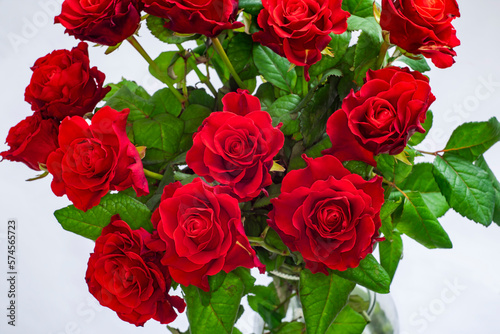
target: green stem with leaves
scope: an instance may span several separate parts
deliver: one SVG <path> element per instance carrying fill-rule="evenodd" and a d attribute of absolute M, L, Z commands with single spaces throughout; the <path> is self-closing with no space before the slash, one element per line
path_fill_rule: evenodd
<path fill-rule="evenodd" d="M 221 58 L 224 63 L 227 67 L 238 85 L 241 89 L 247 89 L 246 85 L 242 81 L 232 65 L 220 41 L 217 37 L 213 37 L 211 38 L 214 48 Z"/>
<path fill-rule="evenodd" d="M 266 243 L 265 240 L 259 237 L 247 237 L 250 242 L 251 246 L 259 246 L 267 250 L 272 253 L 278 254 L 283 256 L 287 256 L 291 253 L 287 250 L 282 251 Z"/>
<path fill-rule="evenodd" d="M 154 61 L 147 53 L 134 36 L 130 36 L 127 40 L 139 53 L 148 63 L 160 76 L 160 80 L 167 85 L 170 90 L 177 99 L 183 104 L 188 100 L 174 87 L 174 83 L 172 79 L 167 74 L 163 74 L 161 70 L 158 65 Z"/>
<path fill-rule="evenodd" d="M 202 83 L 206 85 L 214 96 L 217 96 L 217 91 L 214 87 L 210 81 L 207 76 L 204 75 L 198 67 L 194 58 L 194 53 L 187 58 L 188 63 L 193 69 Z M 179 49 L 181 51 L 186 51 L 180 43 L 175 44 Z"/>
<path fill-rule="evenodd" d="M 378 69 L 382 68 L 384 62 L 387 54 L 387 52 L 391 44 L 385 41 L 382 44 L 377 60 L 376 67 L 376 69 Z"/>

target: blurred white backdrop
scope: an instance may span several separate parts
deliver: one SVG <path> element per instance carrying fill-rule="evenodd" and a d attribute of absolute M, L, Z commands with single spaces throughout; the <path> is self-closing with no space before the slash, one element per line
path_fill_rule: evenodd
<path fill-rule="evenodd" d="M 34 182 L 23 181 L 37 174 L 22 164 L 5 161 L 0 164 L 1 187 L 0 192 L 0 333 L 44 334 L 169 333 L 165 327 L 153 321 L 147 322 L 144 328 L 137 328 L 120 320 L 113 311 L 100 306 L 88 292 L 84 277 L 89 254 L 93 249 L 93 242 L 63 230 L 53 216 L 53 211 L 70 204 L 67 199 L 54 196 L 50 189 L 50 177 Z M 493 225 L 487 228 L 468 220 L 451 211 L 441 220 L 455 247 L 450 250 L 428 250 L 408 238 L 404 239 L 404 256 L 392 285 L 391 294 L 397 307 L 402 334 L 463 334 L 475 333 L 488 334 L 499 333 L 498 312 L 500 305 L 500 227 Z M 485 121 L 494 116 L 499 116 L 500 96 L 500 68 L 498 39 L 500 2 L 493 0 L 459 1 L 462 16 L 454 24 L 463 45 L 457 48 L 456 64 L 447 70 L 432 69 L 430 76 L 432 88 L 437 100 L 432 107 L 435 119 L 433 128 L 422 146 L 429 150 L 442 149 L 453 129 L 464 121 Z M 30 0 L 16 1 L 0 0 L 0 94 L 1 98 L 0 151 L 8 149 L 3 143 L 10 128 L 33 112 L 24 100 L 24 90 L 32 76 L 30 68 L 37 59 L 56 49 L 69 49 L 77 45 L 77 41 L 63 33 L 64 29 L 61 25 L 53 25 L 53 16 L 59 14 L 62 0 Z M 117 82 L 123 77 L 136 81 L 152 93 L 162 85 L 147 73 L 147 63 L 125 42 L 117 51 L 105 57 L 103 48 L 90 48 L 90 63 L 106 74 L 106 83 Z M 18 304 L 16 327 L 7 325 L 7 247 L 6 238 L 7 220 L 14 217 L 18 222 Z M 144 26 L 140 33 L 140 41 L 153 57 L 164 51 L 165 45 L 152 37 Z M 486 153 L 486 159 L 495 173 L 500 176 L 500 144 Z M 242 330 L 251 329 L 254 322 L 253 315 L 244 315 L 240 322 Z M 186 328 L 185 316 L 180 316 L 171 326 Z"/>

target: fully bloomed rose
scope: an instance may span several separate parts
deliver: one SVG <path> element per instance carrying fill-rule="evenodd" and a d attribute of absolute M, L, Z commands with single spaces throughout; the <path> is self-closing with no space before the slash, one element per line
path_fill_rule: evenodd
<path fill-rule="evenodd" d="M 330 33 L 341 34 L 347 30 L 347 18 L 351 15 L 341 9 L 342 0 L 262 0 L 264 8 L 260 13 L 257 20 L 258 25 L 264 30 L 253 34 L 253 40 L 268 47 L 278 54 L 286 58 L 292 63 L 299 66 L 304 66 L 304 74 L 309 81 L 308 68 L 321 59 L 321 53 L 331 40 Z"/>
<path fill-rule="evenodd" d="M 155 243 L 158 251 L 166 251 L 161 263 L 168 266 L 171 278 L 178 283 L 186 286 L 195 285 L 206 291 L 209 291 L 208 276 L 215 275 L 221 271 L 229 272 L 240 266 L 248 268 L 259 267 L 262 271 L 264 267 L 259 261 L 244 232 L 238 201 L 229 195 L 219 192 L 220 186 L 213 187 L 206 184 L 198 178 L 183 187 L 179 181 L 165 186 L 159 207 L 154 213 L 152 219 L 153 225 L 157 229 L 160 242 Z"/>
<path fill-rule="evenodd" d="M 9 150 L 0 153 L 1 158 L 13 161 L 22 162 L 30 168 L 38 171 L 40 163 L 45 164 L 50 153 L 54 151 L 58 148 L 58 123 L 52 119 L 42 119 L 40 112 L 35 112 L 33 115 L 28 117 L 10 129 L 6 141 L 10 148 Z"/>
<path fill-rule="evenodd" d="M 262 189 L 272 183 L 269 171 L 273 164 L 273 158 L 284 145 L 284 135 L 279 129 L 272 126 L 272 120 L 269 114 L 263 111 L 254 111 L 243 116 L 230 112 L 224 112 L 215 112 L 206 118 L 193 138 L 193 147 L 187 152 L 186 163 L 197 175 L 202 176 L 209 182 L 217 181 L 226 186 L 226 191 L 232 194 L 241 201 L 249 200 L 259 195 Z"/>
<path fill-rule="evenodd" d="M 390 32 L 390 41 L 407 51 L 416 54 L 421 54 L 428 58 L 439 68 L 446 68 L 451 66 L 455 62 L 453 58 L 456 54 L 453 48 L 459 46 L 460 42 L 456 35 L 455 29 L 452 25 L 452 20 L 460 16 L 459 8 L 456 0 L 382 0 L 382 11 L 380 21 L 381 27 L 385 30 Z"/>
<path fill-rule="evenodd" d="M 328 274 L 327 268 L 338 270 L 357 267 L 360 261 L 373 251 L 373 245 L 379 235 L 378 231 L 381 225 L 380 210 L 384 200 L 384 191 L 382 187 L 382 178 L 377 176 L 368 182 L 356 174 L 351 174 L 338 159 L 332 156 L 324 156 L 313 160 L 304 156 L 307 164 L 306 168 L 289 172 L 283 180 L 280 197 L 271 200 L 273 208 L 269 215 L 269 224 L 279 235 L 291 251 L 300 251 L 306 263 L 306 267 L 314 273 L 321 272 Z"/>
<path fill-rule="evenodd" d="M 57 50 L 37 60 L 32 68 L 33 74 L 30 82 L 25 91 L 25 99 L 31 106 L 34 111 L 41 111 L 43 118 L 54 118 L 60 121 L 67 116 L 82 116 L 88 112 L 92 112 L 97 103 L 103 98 L 111 88 L 103 88 L 105 75 L 95 67 L 90 67 L 88 55 L 88 45 L 83 42 L 71 50 Z"/>
<path fill-rule="evenodd" d="M 202 34 L 209 37 L 214 37 L 220 34 L 223 30 L 243 27 L 243 23 L 235 21 L 237 17 L 238 5 L 238 0 L 141 0 L 144 4 L 144 10 L 149 14 L 168 19 L 164 26 L 175 32 L 183 34 Z"/>
<path fill-rule="evenodd" d="M 360 160 L 375 166 L 374 155 L 384 153 L 395 155 L 403 151 L 410 137 L 416 132 L 425 133 L 421 124 L 426 120 L 426 113 L 430 105 L 436 100 L 429 85 L 429 79 L 419 72 L 413 72 L 406 68 L 389 67 L 375 71 L 368 71 L 365 83 L 358 92 L 352 91 L 343 101 L 341 109 L 333 113 L 327 123 L 327 131 L 332 143 L 332 147 L 322 153 L 334 155 L 342 161 L 351 160 Z"/>
<path fill-rule="evenodd" d="M 55 23 L 60 23 L 66 28 L 65 32 L 81 40 L 86 40 L 105 45 L 112 46 L 117 44 L 134 34 L 138 27 L 141 19 L 140 13 L 142 4 L 139 0 L 65 0 L 62 6 L 62 10 L 60 15 L 55 17 Z"/>
<path fill-rule="evenodd" d="M 185 303 L 180 297 L 169 295 L 171 281 L 167 268 L 160 263 L 161 254 L 155 252 L 147 248 L 146 243 L 151 236 L 145 229 L 132 230 L 127 223 L 120 219 L 119 214 L 112 217 L 110 224 L 104 228 L 101 235 L 96 241 L 94 251 L 90 256 L 85 277 L 90 292 L 102 305 L 110 308 L 123 320 L 141 327 L 147 320 L 154 319 L 163 324 L 171 323 L 178 316 L 174 308 L 181 312 L 185 311 Z"/>
<path fill-rule="evenodd" d="M 67 195 L 76 208 L 85 211 L 99 204 L 101 198 L 111 190 L 124 190 L 132 186 L 139 196 L 148 194 L 148 185 L 143 170 L 143 166 L 137 150 L 127 137 L 125 128 L 129 110 L 127 109 L 119 112 L 108 107 L 103 107 L 93 116 L 91 126 L 83 118 L 78 116 L 68 117 L 61 122 L 58 139 L 60 147 L 48 156 L 47 163 L 48 171 L 53 175 L 52 190 L 57 196 Z"/>

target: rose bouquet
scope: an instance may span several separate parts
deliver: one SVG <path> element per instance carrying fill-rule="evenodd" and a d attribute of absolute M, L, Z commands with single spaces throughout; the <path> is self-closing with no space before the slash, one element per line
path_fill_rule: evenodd
<path fill-rule="evenodd" d="M 439 69 L 452 66 L 459 43 L 452 21 L 460 15 L 456 1 L 384 0 L 379 4 L 370 0 L 214 0 L 210 1 L 164 0 L 65 0 L 55 22 L 64 26 L 67 33 L 78 39 L 108 46 L 106 53 L 119 53 L 120 44 L 127 41 L 148 61 L 150 73 L 166 86 L 152 93 L 128 79 L 104 86 L 105 74 L 90 65 L 87 42 L 81 42 L 71 50 L 57 50 L 37 60 L 24 97 L 35 112 L 10 130 L 3 159 L 20 162 L 51 177 L 53 194 L 67 197 L 74 205 L 55 211 L 55 217 L 65 229 L 96 241 L 85 276 L 91 295 L 125 321 L 140 327 L 149 320 L 168 324 L 186 310 L 191 333 L 238 333 L 234 325 L 241 314 L 241 298 L 248 295 L 248 304 L 262 317 L 268 333 L 362 333 L 369 320 L 367 305 L 355 297 L 356 284 L 378 293 L 388 293 L 403 251 L 402 233 L 428 248 L 452 248 L 452 242 L 437 219 L 451 209 L 482 225 L 500 224 L 500 185 L 482 155 L 500 139 L 500 125 L 496 119 L 459 125 L 444 148 L 431 153 L 418 148 L 432 125 L 431 105 L 436 99 L 429 84 L 427 58 Z M 153 60 L 139 42 L 140 29 L 147 29 L 170 49 Z M 304 316 L 287 318 L 288 305 L 298 296 Z M 274 278 L 269 286 L 256 285 L 252 268 Z M 170 293 L 179 285 L 183 298 Z M 424 155 L 433 157 L 433 163 L 421 162 Z M 187 82 L 189 73 L 196 74 L 196 82 Z"/>

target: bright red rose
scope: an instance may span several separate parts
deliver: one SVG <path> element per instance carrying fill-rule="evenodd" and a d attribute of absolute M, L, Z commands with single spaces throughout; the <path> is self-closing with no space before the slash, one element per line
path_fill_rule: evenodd
<path fill-rule="evenodd" d="M 248 268 L 259 267 L 261 271 L 265 268 L 259 261 L 244 232 L 238 201 L 229 195 L 219 192 L 219 186 L 213 187 L 206 184 L 198 178 L 183 187 L 179 181 L 165 186 L 159 208 L 153 213 L 152 222 L 158 232 L 158 236 L 162 242 L 161 247 L 157 241 L 155 245 L 166 252 L 161 262 L 168 267 L 172 279 L 178 283 L 186 286 L 194 285 L 206 291 L 209 291 L 208 276 L 215 275 L 221 271 L 229 272 L 240 266 Z"/>
<path fill-rule="evenodd" d="M 220 34 L 223 30 L 230 29 L 235 29 L 245 26 L 240 22 L 236 22 L 238 7 L 238 0 L 141 0 L 144 4 L 144 11 L 152 15 L 168 19 L 165 25 L 166 28 L 178 33 L 185 34 L 202 34 L 209 37 L 214 37 Z"/>
<path fill-rule="evenodd" d="M 147 248 L 146 244 L 151 235 L 143 229 L 133 231 L 126 222 L 122 221 L 118 215 L 112 217 L 110 224 L 104 228 L 101 235 L 96 241 L 94 252 L 90 256 L 85 278 L 90 292 L 102 305 L 111 309 L 123 320 L 141 327 L 147 320 L 154 319 L 163 324 L 171 323 L 178 316 L 174 308 L 183 313 L 186 304 L 179 296 L 169 296 L 171 281 L 167 268 L 160 263 L 161 255 Z"/>
<path fill-rule="evenodd" d="M 269 215 L 269 224 L 279 235 L 291 251 L 300 251 L 306 263 L 306 267 L 314 273 L 321 272 L 328 274 L 327 269 L 344 270 L 357 267 L 360 261 L 373 251 L 373 244 L 377 239 L 381 225 L 380 210 L 384 200 L 384 191 L 382 187 L 382 178 L 377 176 L 368 182 L 356 174 L 351 174 L 338 159 L 332 156 L 326 156 L 314 159 L 303 156 L 307 163 L 306 168 L 289 172 L 283 180 L 280 197 L 271 200 L 273 208 Z"/>
<path fill-rule="evenodd" d="M 257 20 L 258 25 L 264 30 L 253 34 L 253 40 L 268 47 L 278 54 L 286 58 L 292 63 L 299 66 L 304 66 L 304 74 L 309 81 L 308 68 L 321 59 L 321 53 L 331 40 L 330 33 L 341 34 L 347 30 L 347 18 L 351 15 L 341 9 L 342 0 L 262 0 L 264 8 L 260 13 Z"/>
<path fill-rule="evenodd" d="M 55 17 L 55 23 L 60 23 L 66 28 L 65 32 L 76 38 L 110 46 L 114 46 L 134 34 L 138 27 L 141 19 L 140 13 L 142 4 L 139 0 L 65 0 L 62 6 L 62 11 L 60 15 Z"/>
<path fill-rule="evenodd" d="M 237 115 L 231 112 L 215 112 L 205 119 L 203 123 L 193 137 L 193 147 L 187 152 L 186 163 L 197 175 L 202 176 L 209 182 L 217 181 L 221 184 L 228 186 L 226 192 L 231 193 L 241 201 L 246 201 L 259 195 L 261 190 L 272 183 L 269 171 L 273 164 L 273 158 L 284 145 L 284 135 L 279 129 L 272 126 L 272 120 L 269 114 L 263 111 L 254 111 L 244 116 Z"/>
<path fill-rule="evenodd" d="M 439 68 L 446 68 L 451 66 L 455 62 L 453 58 L 456 54 L 453 48 L 459 46 L 460 42 L 456 36 L 456 32 L 451 22 L 457 17 L 460 17 L 459 7 L 456 0 L 383 0 L 380 22 L 382 29 L 389 31 L 391 43 L 395 44 L 407 51 L 414 54 L 421 54 L 428 58 Z"/>
<path fill-rule="evenodd" d="M 88 112 L 92 112 L 97 103 L 104 98 L 111 88 L 103 88 L 105 75 L 94 67 L 90 68 L 87 43 L 82 42 L 71 50 L 57 50 L 37 60 L 32 68 L 33 74 L 30 82 L 25 91 L 25 99 L 31 106 L 34 111 L 41 111 L 43 118 L 54 118 L 60 121 L 67 116 L 82 116 Z"/>
<path fill-rule="evenodd" d="M 403 151 L 410 137 L 416 132 L 424 133 L 425 131 L 421 125 L 426 119 L 426 113 L 430 105 L 436 100 L 429 85 L 429 79 L 419 72 L 413 72 L 406 68 L 389 67 L 375 71 L 368 71 L 365 83 L 358 92 L 352 91 L 343 101 L 341 109 L 333 113 L 327 123 L 327 131 L 333 146 L 322 153 L 334 155 L 342 161 L 351 160 L 360 160 L 376 166 L 374 155 L 384 153 L 395 155 Z"/>
<path fill-rule="evenodd" d="M 45 164 L 50 153 L 54 151 L 58 148 L 58 123 L 52 119 L 43 120 L 40 112 L 36 112 L 31 116 L 27 117 L 15 126 L 10 129 L 6 141 L 10 148 L 9 150 L 0 153 L 2 160 L 5 159 L 12 161 L 22 162 L 32 169 L 39 171 L 39 163 Z"/>
<path fill-rule="evenodd" d="M 67 195 L 76 208 L 85 211 L 99 204 L 101 198 L 111 190 L 124 190 L 132 186 L 139 196 L 148 194 L 148 185 L 143 170 L 143 166 L 137 150 L 127 137 L 125 129 L 129 108 L 119 112 L 107 107 L 103 107 L 94 115 L 90 126 L 83 118 L 78 116 L 68 117 L 63 120 L 59 128 L 59 149 L 50 154 L 47 161 L 47 168 L 54 178 L 51 185 L 53 193 L 58 196 Z"/>
<path fill-rule="evenodd" d="M 223 107 L 223 111 L 228 111 L 234 113 L 238 115 L 244 116 L 253 111 L 261 111 L 260 99 L 250 94 L 248 90 L 239 89 L 235 92 L 226 93 L 222 99 Z"/>

